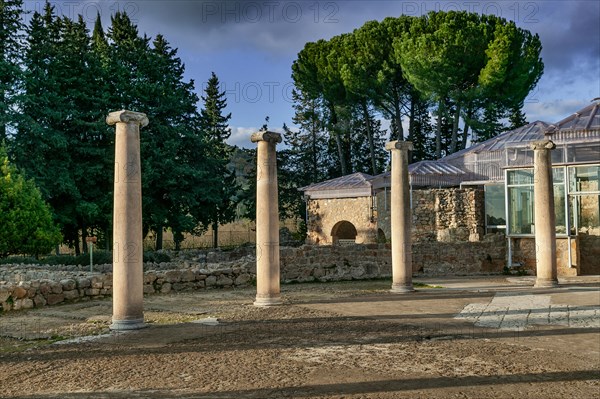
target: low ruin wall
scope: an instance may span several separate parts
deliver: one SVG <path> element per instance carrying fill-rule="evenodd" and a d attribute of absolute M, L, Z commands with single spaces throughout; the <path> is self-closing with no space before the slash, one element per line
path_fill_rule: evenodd
<path fill-rule="evenodd" d="M 107 297 L 112 295 L 112 265 L 94 265 L 95 272 L 89 272 L 89 266 L 54 266 L 4 265 L 0 268 L 0 310 L 18 310 Z M 177 261 L 157 264 L 151 263 L 144 264 L 144 294 L 177 292 L 216 288 L 248 287 L 254 284 L 256 273 L 256 260 L 253 248 L 243 248 L 232 252 L 216 252 L 207 254 L 196 251 L 182 252 Z M 281 247 L 281 278 L 283 283 L 300 282 L 353 280 L 391 277 L 391 252 L 389 244 L 368 244 L 365 245 Z M 423 242 L 413 244 L 413 271 L 415 275 L 458 275 L 500 273 L 505 263 L 505 239 L 501 236 L 489 236 L 485 241 L 470 243 L 449 243 Z"/>

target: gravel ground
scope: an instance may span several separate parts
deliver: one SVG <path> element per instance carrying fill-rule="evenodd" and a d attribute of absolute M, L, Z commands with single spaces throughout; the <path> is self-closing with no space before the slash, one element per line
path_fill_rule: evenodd
<path fill-rule="evenodd" d="M 17 398 L 409 398 L 600 398 L 600 332 L 596 329 L 573 329 L 551 326 L 516 333 L 471 327 L 455 317 L 467 303 L 490 301 L 494 293 L 424 288 L 412 297 L 387 293 L 389 282 L 365 282 L 291 285 L 283 287 L 287 304 L 279 307 L 259 308 L 252 306 L 253 290 L 222 290 L 146 297 L 144 314 L 150 328 L 128 333 L 111 333 L 108 329 L 111 311 L 111 301 L 86 302 L 5 314 L 0 319 L 0 397 Z"/>

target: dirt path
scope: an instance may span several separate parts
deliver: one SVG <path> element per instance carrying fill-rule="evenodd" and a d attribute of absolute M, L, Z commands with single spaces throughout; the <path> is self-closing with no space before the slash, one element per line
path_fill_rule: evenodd
<path fill-rule="evenodd" d="M 564 325 L 548 325 L 514 331 L 478 327 L 467 320 L 454 318 L 470 303 L 490 303 L 496 294 L 495 290 L 423 289 L 409 297 L 387 293 L 388 281 L 283 286 L 287 305 L 273 308 L 252 307 L 253 290 L 215 291 L 148 297 L 145 303 L 149 328 L 124 334 L 111 334 L 108 329 L 111 311 L 111 301 L 88 302 L 1 315 L 0 327 L 0 396 L 14 398 L 358 398 L 600 398 L 600 332 L 596 327 L 574 328 Z M 548 293 L 552 300 L 584 306 L 600 306 L 600 291 L 594 286 L 575 289 L 564 288 Z M 498 279 L 496 286 L 502 290 L 520 293 L 524 290 Z M 86 341 L 77 337 L 95 335 L 94 339 Z"/>

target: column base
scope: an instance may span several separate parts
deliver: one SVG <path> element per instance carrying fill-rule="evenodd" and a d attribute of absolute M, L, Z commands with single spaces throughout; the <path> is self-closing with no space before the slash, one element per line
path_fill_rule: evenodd
<path fill-rule="evenodd" d="M 109 326 L 110 330 L 121 331 L 136 330 L 148 327 L 144 322 L 143 317 L 142 319 L 124 320 L 112 320 L 112 324 Z"/>
<path fill-rule="evenodd" d="M 400 293 L 400 294 L 404 293 L 408 293 L 415 292 L 415 290 L 412 284 L 412 283 L 408 284 L 393 284 L 391 289 L 390 292 L 395 293 Z"/>
<path fill-rule="evenodd" d="M 554 288 L 558 287 L 558 280 L 556 279 L 545 279 L 537 278 L 535 284 L 534 283 L 534 288 Z"/>
<path fill-rule="evenodd" d="M 254 306 L 262 307 L 275 306 L 282 305 L 283 303 L 280 297 L 276 296 L 277 297 L 267 297 L 269 298 L 261 297 L 256 297 L 256 299 L 254 303 L 253 302 Z"/>

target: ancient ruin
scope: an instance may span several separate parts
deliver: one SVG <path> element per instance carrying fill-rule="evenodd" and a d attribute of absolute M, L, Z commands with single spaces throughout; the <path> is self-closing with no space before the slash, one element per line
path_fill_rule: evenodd
<path fill-rule="evenodd" d="M 111 330 L 130 330 L 144 327 L 143 302 L 143 254 L 141 176 L 140 141 L 140 126 L 145 127 L 148 123 L 148 119 L 145 114 L 123 110 L 110 113 L 106 120 L 109 125 L 116 125 L 115 151 L 113 235 L 113 316 Z"/>
<path fill-rule="evenodd" d="M 256 132 L 251 137 L 251 141 L 257 144 L 256 230 L 256 261 L 257 265 L 256 276 L 257 295 L 254 304 L 258 306 L 269 306 L 281 304 L 280 291 L 280 269 L 278 191 L 277 180 L 276 145 L 282 141 L 281 134 L 267 131 Z"/>

